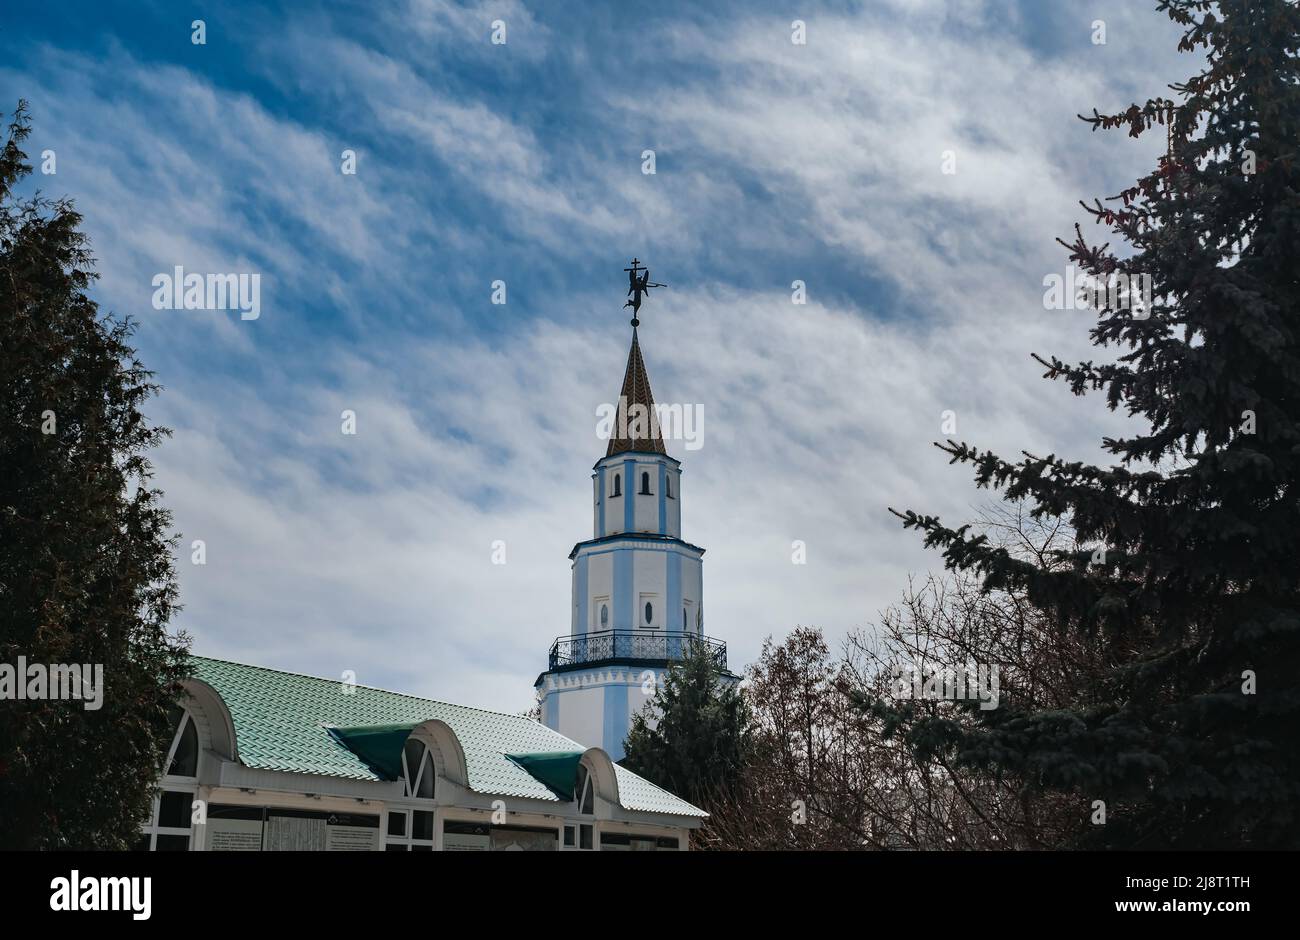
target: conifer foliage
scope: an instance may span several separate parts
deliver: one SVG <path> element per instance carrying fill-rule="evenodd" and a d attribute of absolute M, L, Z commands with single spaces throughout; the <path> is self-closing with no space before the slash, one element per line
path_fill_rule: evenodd
<path fill-rule="evenodd" d="M 1164 0 L 1157 7 L 1185 29 L 1180 49 L 1206 58 L 1204 68 L 1164 97 L 1115 113 L 1084 117 L 1094 130 L 1168 134 L 1168 153 L 1150 173 L 1113 198 L 1083 205 L 1095 223 L 1113 234 L 1090 240 L 1079 226 L 1067 247 L 1072 263 L 1100 280 L 1149 276 L 1154 290 L 1149 310 L 1114 295 L 1099 310 L 1090 335 L 1106 361 L 1069 364 L 1053 356 L 1042 358 L 1047 378 L 1062 380 L 1074 394 L 1103 393 L 1108 406 L 1136 418 L 1134 435 L 1102 442 L 1117 462 L 1104 468 L 1049 455 L 1010 461 L 962 442 L 938 445 L 1009 501 L 1025 501 L 1035 517 L 1064 519 L 1087 548 L 1063 568 L 1014 557 L 974 531 L 909 511 L 903 521 L 944 553 L 948 567 L 979 574 L 986 589 L 1022 592 L 1066 634 L 1085 638 L 1106 664 L 1106 680 L 1085 688 L 1064 708 L 1042 711 L 1005 697 L 1001 708 L 958 719 L 928 717 L 891 705 L 900 730 L 917 750 L 950 754 L 962 766 L 1011 774 L 1030 788 L 1068 793 L 1079 800 L 1078 844 L 1117 847 L 1300 847 L 1300 349 L 1300 5 L 1284 0 Z M 1128 247 L 1119 251 L 1100 241 L 1117 237 Z"/>
<path fill-rule="evenodd" d="M 625 744 L 626 755 L 622 765 L 700 806 L 705 806 L 715 794 L 735 781 L 751 755 L 752 737 L 748 709 L 734 682 L 723 680 L 706 643 L 692 643 L 684 656 L 664 673 L 648 709 L 634 716 Z"/>
<path fill-rule="evenodd" d="M 21 147 L 31 128 L 23 103 L 13 113 L 0 157 L 0 664 L 102 666 L 102 703 L 95 709 L 76 699 L 17 698 L 12 687 L 0 703 L 0 848 L 125 848 L 137 840 L 174 726 L 168 714 L 185 670 L 185 638 L 169 635 L 166 626 L 177 600 L 167 511 L 161 506 L 145 453 L 168 432 L 148 423 L 139 408 L 157 389 L 129 346 L 130 323 L 102 315 L 86 292 L 94 276 L 85 236 L 71 202 L 19 196 L 15 189 L 32 170 Z"/>

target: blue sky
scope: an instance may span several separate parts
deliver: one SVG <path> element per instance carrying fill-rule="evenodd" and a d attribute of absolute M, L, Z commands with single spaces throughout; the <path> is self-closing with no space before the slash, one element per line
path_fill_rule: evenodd
<path fill-rule="evenodd" d="M 98 300 L 139 320 L 138 349 L 166 389 L 149 413 L 177 433 L 154 457 L 184 542 L 205 540 L 207 565 L 180 560 L 185 626 L 201 653 L 323 675 L 507 710 L 525 709 L 551 639 L 568 630 L 570 547 L 591 532 L 589 467 L 601 453 L 594 410 L 617 394 L 629 339 L 620 269 L 636 254 L 669 286 L 645 307 L 642 343 L 657 400 L 704 405 L 704 447 L 684 452 L 683 536 L 705 548 L 706 633 L 728 640 L 734 668 L 753 660 L 764 636 L 815 623 L 836 640 L 897 600 L 909 575 L 940 567 L 885 510 L 892 504 L 969 520 L 989 498 L 932 448 L 945 409 L 956 411 L 959 437 L 1012 455 L 1024 449 L 1090 458 L 1121 419 L 1042 381 L 1029 353 L 1086 354 L 1087 312 L 1043 310 L 1041 279 L 1066 263 L 1054 241 L 1081 215 L 1076 201 L 1118 191 L 1150 164 L 1159 141 L 1093 134 L 1075 115 L 1157 95 L 1196 66 L 1174 52 L 1177 30 L 1143 3 L 890 0 L 869 4 L 661 4 L 633 14 L 625 4 L 409 1 L 378 5 L 73 3 L 7 9 L 0 27 L 0 110 L 25 96 L 36 121 L 28 152 L 55 151 L 58 171 L 32 183 L 76 200 L 99 260 Z M 251 322 L 229 312 L 153 310 L 151 278 L 173 269 L 260 273 L 262 316 Z M 341 410 L 356 411 L 358 434 L 340 434 Z M 792 540 L 807 542 L 808 564 L 791 565 Z M 806 21 L 807 45 L 791 44 L 791 20 Z M 357 174 L 340 173 L 342 150 L 357 152 Z M 506 541 L 507 565 L 490 564 L 493 541 Z M 807 282 L 808 304 L 791 303 L 793 280 Z M 206 21 L 206 45 L 190 42 L 193 19 Z M 507 304 L 490 303 L 496 279 L 507 282 Z M 506 22 L 506 43 L 490 42 L 492 20 Z M 956 153 L 956 174 L 940 172 L 944 150 Z M 642 173 L 643 150 L 655 150 L 656 174 Z M 1106 21 L 1106 45 L 1092 43 L 1095 19 Z"/>

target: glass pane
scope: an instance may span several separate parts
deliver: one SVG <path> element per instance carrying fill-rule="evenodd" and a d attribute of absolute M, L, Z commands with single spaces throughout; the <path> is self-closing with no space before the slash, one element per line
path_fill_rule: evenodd
<path fill-rule="evenodd" d="M 574 792 L 575 798 L 579 803 L 580 807 L 586 787 L 586 783 L 588 778 L 588 772 L 585 766 L 579 764 L 576 775 Z"/>
<path fill-rule="evenodd" d="M 434 795 L 435 773 L 430 753 L 426 749 L 423 761 L 423 768 L 421 773 L 416 796 L 420 798 L 432 799 Z"/>
<path fill-rule="evenodd" d="M 412 838 L 418 839 L 429 840 L 433 840 L 433 829 L 434 813 L 426 811 L 415 811 L 414 813 Z"/>
<path fill-rule="evenodd" d="M 191 812 L 194 795 L 187 792 L 168 791 L 161 795 L 158 826 L 165 828 L 189 828 L 191 824 Z"/>
<path fill-rule="evenodd" d="M 198 754 L 197 733 L 192 719 L 187 717 L 184 728 L 168 771 L 171 775 L 192 777 L 197 775 L 197 760 Z"/>
<path fill-rule="evenodd" d="M 393 852 L 403 852 L 408 851 L 408 847 L 406 845 L 396 844 L 387 844 L 384 851 Z"/>
<path fill-rule="evenodd" d="M 132 844 L 131 851 L 149 851 L 150 847 L 150 835 L 146 833 L 140 836 L 138 840 Z"/>
<path fill-rule="evenodd" d="M 407 772 L 407 793 L 411 794 L 423 754 L 423 744 L 414 738 L 407 738 L 404 748 Z"/>
<path fill-rule="evenodd" d="M 566 826 L 564 829 L 564 845 L 570 847 L 575 844 L 575 830 L 573 826 Z"/>
<path fill-rule="evenodd" d="M 580 849 L 592 849 L 593 845 L 593 827 L 589 825 L 582 825 L 580 828 Z"/>
<path fill-rule="evenodd" d="M 159 834 L 157 837 L 156 851 L 187 851 L 189 848 L 189 836 Z"/>
<path fill-rule="evenodd" d="M 406 813 L 398 811 L 390 811 L 388 816 L 387 831 L 388 835 L 393 836 L 402 837 L 406 837 Z"/>
<path fill-rule="evenodd" d="M 428 852 L 434 851 L 432 845 L 414 845 L 411 847 L 411 851 L 415 852 L 419 852 L 423 851 Z"/>
<path fill-rule="evenodd" d="M 171 732 L 171 736 L 161 742 L 162 752 L 159 756 L 161 764 L 165 763 L 176 733 L 185 717 L 184 709 L 177 705 L 172 705 L 167 708 L 168 720 L 168 726 Z"/>
<path fill-rule="evenodd" d="M 645 619 L 647 624 L 652 623 L 653 621 L 653 610 L 651 602 L 646 602 L 645 607 Z"/>

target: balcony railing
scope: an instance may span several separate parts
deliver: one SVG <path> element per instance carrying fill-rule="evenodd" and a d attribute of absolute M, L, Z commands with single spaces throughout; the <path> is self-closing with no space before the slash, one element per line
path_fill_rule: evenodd
<path fill-rule="evenodd" d="M 717 667 L 723 671 L 727 670 L 727 654 L 725 642 L 691 633 L 644 629 L 646 630 L 607 631 L 558 637 L 552 645 L 549 656 L 549 668 L 553 670 L 571 667 L 621 661 L 668 662 L 684 659 L 697 645 L 703 645 Z"/>

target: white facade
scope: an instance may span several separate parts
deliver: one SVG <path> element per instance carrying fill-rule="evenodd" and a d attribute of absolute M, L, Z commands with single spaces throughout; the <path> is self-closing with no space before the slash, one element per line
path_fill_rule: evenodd
<path fill-rule="evenodd" d="M 240 758 L 235 722 L 217 690 L 203 681 L 189 680 L 183 709 L 140 848 L 155 851 L 427 851 L 688 849 L 690 829 L 698 827 L 699 817 L 630 809 L 623 805 L 619 774 L 608 756 L 594 747 L 581 754 L 571 801 L 505 796 L 472 788 L 461 739 L 447 723 L 435 719 L 417 725 L 404 745 L 400 780 L 364 780 L 247 766 Z"/>

